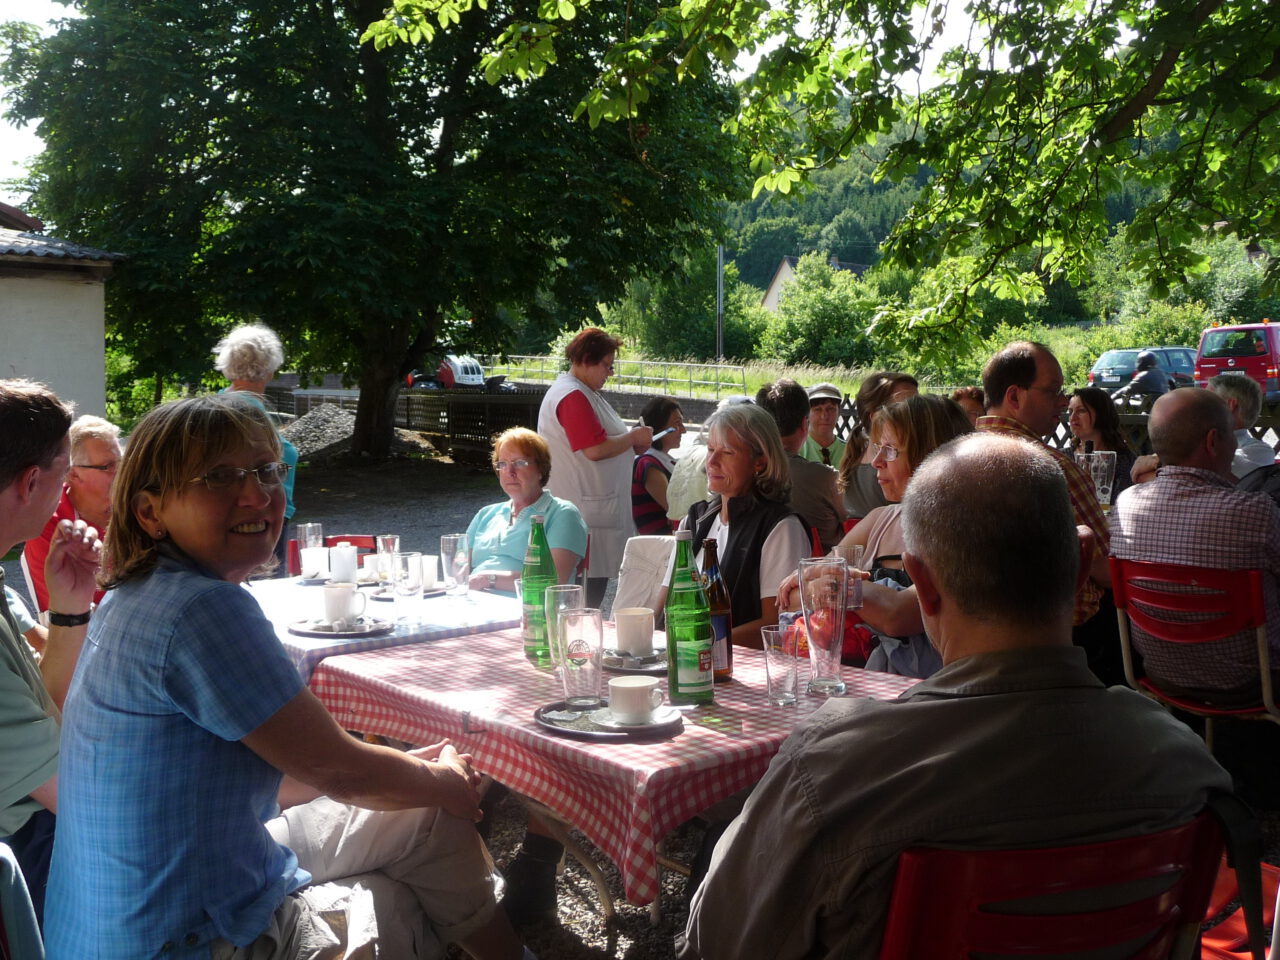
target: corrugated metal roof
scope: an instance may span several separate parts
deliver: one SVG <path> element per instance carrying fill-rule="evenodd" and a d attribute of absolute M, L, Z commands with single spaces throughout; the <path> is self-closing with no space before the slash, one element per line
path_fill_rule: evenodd
<path fill-rule="evenodd" d="M 124 254 L 109 252 L 46 236 L 6 229 L 0 229 L 0 256 L 13 255 L 72 260 L 118 261 L 126 258 Z"/>

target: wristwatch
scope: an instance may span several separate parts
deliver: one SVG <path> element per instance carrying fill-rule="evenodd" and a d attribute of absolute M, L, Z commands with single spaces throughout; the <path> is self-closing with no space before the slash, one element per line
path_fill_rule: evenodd
<path fill-rule="evenodd" d="M 488 576 L 488 589 L 492 590 L 496 589 L 497 585 L 497 575 L 491 572 Z"/>
<path fill-rule="evenodd" d="M 71 627 L 80 626 L 88 623 L 92 613 L 88 611 L 80 614 L 65 614 L 49 611 L 48 614 L 48 621 L 49 625 L 62 627 Z"/>

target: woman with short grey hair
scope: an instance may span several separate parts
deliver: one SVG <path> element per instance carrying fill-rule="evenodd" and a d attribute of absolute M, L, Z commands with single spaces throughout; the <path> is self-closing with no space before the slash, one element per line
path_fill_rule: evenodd
<path fill-rule="evenodd" d="M 701 546 L 707 538 L 716 538 L 721 573 L 732 600 L 732 642 L 743 646 L 760 647 L 760 627 L 777 623 L 777 585 L 812 551 L 809 535 L 799 517 L 787 506 L 791 482 L 787 458 L 773 416 L 752 403 L 725 407 L 709 418 L 706 470 L 711 500 L 695 503 L 680 526 L 693 532 L 693 548 L 701 566 Z"/>
<path fill-rule="evenodd" d="M 273 379 L 277 370 L 283 365 L 284 359 L 283 347 L 279 338 L 271 329 L 260 325 L 246 325 L 234 329 L 215 346 L 215 366 L 232 384 L 231 389 L 263 394 L 266 383 Z"/>
<path fill-rule="evenodd" d="M 283 346 L 277 334 L 268 327 L 260 325 L 243 325 L 232 330 L 214 348 L 216 369 L 230 381 L 230 386 L 220 392 L 237 394 L 269 413 L 270 409 L 265 396 L 265 388 L 284 362 Z M 282 459 L 289 467 L 284 483 L 286 502 L 284 525 L 274 551 L 277 564 L 277 575 L 283 576 L 287 573 L 286 552 L 288 522 L 295 513 L 294 491 L 299 453 L 295 446 L 282 434 L 278 434 L 282 449 Z"/>

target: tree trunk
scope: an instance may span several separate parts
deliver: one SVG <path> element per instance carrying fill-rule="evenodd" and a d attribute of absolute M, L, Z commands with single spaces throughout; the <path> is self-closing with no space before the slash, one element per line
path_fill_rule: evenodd
<path fill-rule="evenodd" d="M 358 383 L 360 393 L 351 450 L 353 454 L 382 459 L 390 455 L 394 429 L 396 403 L 402 384 L 399 371 L 401 365 L 383 360 L 383 362 L 365 361 Z"/>

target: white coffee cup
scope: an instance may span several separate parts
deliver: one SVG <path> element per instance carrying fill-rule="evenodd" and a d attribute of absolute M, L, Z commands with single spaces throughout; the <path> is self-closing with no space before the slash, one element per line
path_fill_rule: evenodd
<path fill-rule="evenodd" d="M 653 609 L 642 607 L 619 608 L 614 611 L 616 627 L 616 642 L 617 650 L 637 657 L 647 657 L 653 654 L 654 615 Z"/>
<path fill-rule="evenodd" d="M 435 588 L 440 580 L 438 574 L 439 568 L 438 555 L 430 555 L 424 554 L 421 558 L 423 586 L 423 590 L 431 590 Z"/>
<path fill-rule="evenodd" d="M 334 580 L 344 582 L 355 581 L 357 572 L 357 548 L 349 542 L 343 540 L 331 548 L 329 557 L 331 576 Z"/>
<path fill-rule="evenodd" d="M 325 618 L 332 628 L 339 631 L 350 629 L 364 612 L 367 598 L 364 593 L 359 592 L 354 582 L 331 582 L 323 585 Z"/>
<path fill-rule="evenodd" d="M 304 578 L 328 578 L 330 570 L 329 547 L 306 547 L 299 550 L 299 558 L 301 573 Z"/>
<path fill-rule="evenodd" d="M 655 709 L 663 704 L 663 695 L 657 678 L 644 676 L 623 676 L 609 679 L 609 708 L 614 718 L 621 723 L 645 723 L 651 720 Z"/>

